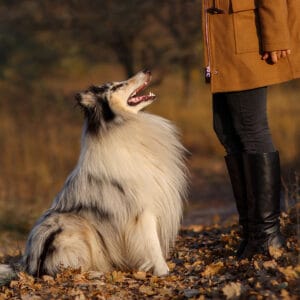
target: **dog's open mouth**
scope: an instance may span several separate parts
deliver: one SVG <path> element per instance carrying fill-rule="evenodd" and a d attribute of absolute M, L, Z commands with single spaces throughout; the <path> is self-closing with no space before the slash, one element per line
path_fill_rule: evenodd
<path fill-rule="evenodd" d="M 150 73 L 146 81 L 139 87 L 135 90 L 133 92 L 129 97 L 127 101 L 128 105 L 133 106 L 138 105 L 139 103 L 151 100 L 154 100 L 156 97 L 156 95 L 151 92 L 150 92 L 146 95 L 139 95 L 139 93 L 145 89 L 149 84 L 151 80 L 151 76 Z"/>

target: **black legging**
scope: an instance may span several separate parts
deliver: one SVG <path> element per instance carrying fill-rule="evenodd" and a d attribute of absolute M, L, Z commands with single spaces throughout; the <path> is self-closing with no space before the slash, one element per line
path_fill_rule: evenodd
<path fill-rule="evenodd" d="M 220 141 L 228 154 L 233 154 L 242 152 L 251 153 L 263 153 L 276 151 L 272 141 L 272 139 L 268 124 L 266 107 L 267 87 L 250 90 L 235 92 L 219 93 L 213 94 L 213 109 L 214 129 Z"/>

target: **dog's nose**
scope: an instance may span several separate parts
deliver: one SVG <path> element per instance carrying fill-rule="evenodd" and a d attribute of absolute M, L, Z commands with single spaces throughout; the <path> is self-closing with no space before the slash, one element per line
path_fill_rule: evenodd
<path fill-rule="evenodd" d="M 151 75 L 151 71 L 147 69 L 144 69 L 142 72 L 146 74 L 147 74 Z"/>

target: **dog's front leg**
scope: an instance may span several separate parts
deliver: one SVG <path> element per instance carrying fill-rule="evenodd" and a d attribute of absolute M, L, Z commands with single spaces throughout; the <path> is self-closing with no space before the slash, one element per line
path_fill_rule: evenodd
<path fill-rule="evenodd" d="M 159 239 L 157 232 L 157 222 L 156 218 L 152 213 L 144 211 L 143 213 L 136 218 L 134 226 L 131 229 L 127 237 L 130 245 L 130 256 L 138 262 L 138 269 L 143 271 L 147 271 L 152 268 L 153 270 L 153 274 L 158 276 L 167 275 L 169 271 L 169 269 L 163 255 Z"/>

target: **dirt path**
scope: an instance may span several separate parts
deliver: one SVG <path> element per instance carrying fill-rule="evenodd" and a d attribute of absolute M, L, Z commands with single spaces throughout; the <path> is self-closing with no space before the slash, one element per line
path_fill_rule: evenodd
<path fill-rule="evenodd" d="M 229 181 L 226 172 L 224 162 L 221 160 L 217 160 L 214 158 L 190 159 L 191 168 L 191 185 L 190 189 L 189 200 L 185 207 L 185 212 L 183 222 L 184 225 L 196 224 L 209 225 L 217 223 L 231 222 L 233 220 L 237 220 L 237 213 Z"/>

